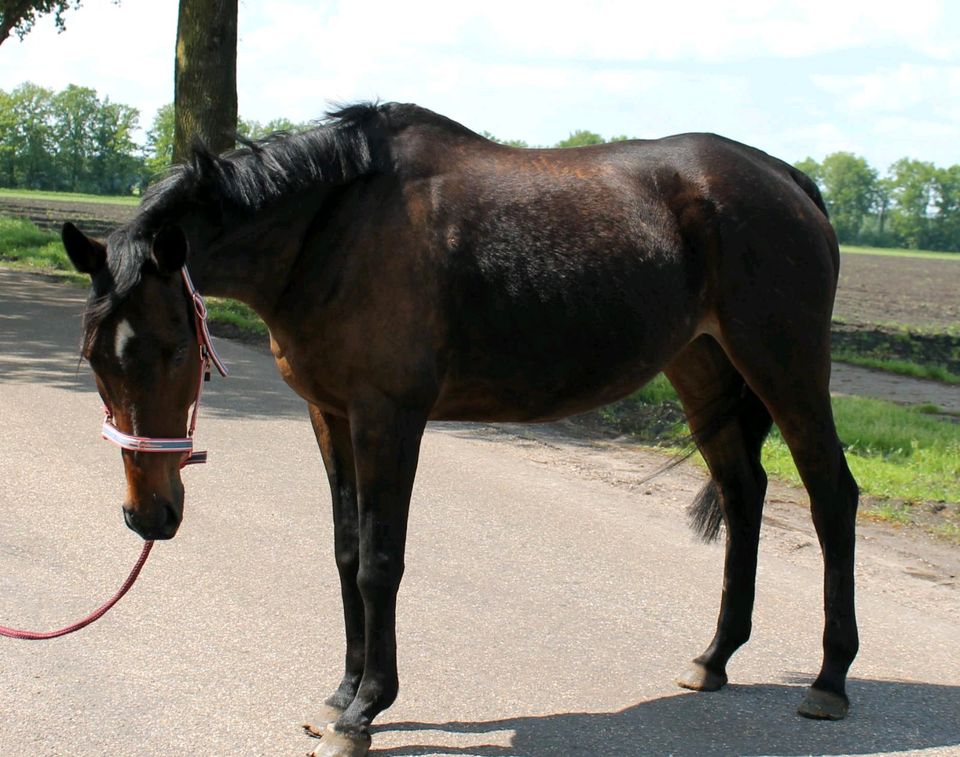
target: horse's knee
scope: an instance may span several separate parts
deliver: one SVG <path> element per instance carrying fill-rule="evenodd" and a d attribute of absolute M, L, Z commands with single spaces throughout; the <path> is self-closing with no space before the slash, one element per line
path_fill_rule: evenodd
<path fill-rule="evenodd" d="M 355 580 L 358 574 L 360 562 L 359 557 L 359 548 L 355 545 L 345 546 L 335 549 L 335 559 L 338 571 L 342 579 L 346 579 Z"/>
<path fill-rule="evenodd" d="M 356 576 L 356 581 L 362 596 L 366 598 L 395 595 L 399 587 L 404 570 L 404 564 L 402 559 L 395 556 L 384 556 L 374 559 L 361 561 Z"/>

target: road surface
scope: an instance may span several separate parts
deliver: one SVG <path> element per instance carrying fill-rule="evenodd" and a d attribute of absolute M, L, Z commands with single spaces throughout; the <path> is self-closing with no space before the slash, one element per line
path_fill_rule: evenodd
<path fill-rule="evenodd" d="M 731 686 L 717 694 L 697 694 L 677 689 L 671 680 L 710 639 L 719 600 L 722 547 L 700 545 L 686 529 L 682 511 L 703 480 L 698 468 L 684 466 L 643 485 L 639 480 L 664 460 L 636 449 L 568 437 L 556 428 L 437 425 L 426 434 L 412 509 L 406 576 L 399 598 L 401 695 L 379 722 L 372 753 L 383 755 L 653 755 L 960 754 L 960 560 L 957 549 L 871 527 L 862 530 L 858 551 L 858 604 L 862 645 L 850 679 L 851 715 L 839 724 L 807 721 L 792 714 L 820 661 L 821 571 L 816 540 L 797 492 L 780 486 L 770 490 L 761 552 L 754 638 L 730 663 Z M 267 356 L 236 343 L 219 343 L 234 374 L 209 386 L 197 435 L 211 462 L 185 470 L 188 505 L 177 539 L 157 545 L 133 591 L 103 620 L 71 637 L 43 643 L 0 639 L 0 756 L 303 755 L 315 746 L 298 725 L 338 680 L 343 650 L 328 495 L 303 404 L 280 382 Z M 76 360 L 82 292 L 25 274 L 0 269 L 0 517 L 0 624 L 48 629 L 74 620 L 112 593 L 136 558 L 141 542 L 121 521 L 122 473 L 117 448 L 99 440 L 100 407 L 86 366 Z"/>

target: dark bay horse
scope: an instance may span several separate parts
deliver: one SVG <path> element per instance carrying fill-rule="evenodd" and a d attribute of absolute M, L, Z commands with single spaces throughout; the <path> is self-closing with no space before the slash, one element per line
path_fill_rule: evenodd
<path fill-rule="evenodd" d="M 284 380 L 306 401 L 330 482 L 346 636 L 345 677 L 323 707 L 319 755 L 363 755 L 370 748 L 369 725 L 398 695 L 394 607 L 403 570 L 408 508 L 422 434 L 428 420 L 543 421 L 578 413 L 627 395 L 663 369 L 676 388 L 711 477 L 694 506 L 700 532 L 709 537 L 726 525 L 725 573 L 716 634 L 678 683 L 687 688 L 714 691 L 726 683 L 726 662 L 750 636 L 759 531 L 766 483 L 759 450 L 774 421 L 788 444 L 808 492 L 825 563 L 823 665 L 799 710 L 806 717 L 838 719 L 847 712 L 845 677 L 858 648 L 854 603 L 854 518 L 859 494 L 836 433 L 828 390 L 830 320 L 838 274 L 839 250 L 818 190 L 804 174 L 765 153 L 713 135 L 695 134 L 566 150 L 514 149 L 492 143 L 453 121 L 412 105 L 388 104 L 344 108 L 313 131 L 271 138 L 219 157 L 201 149 L 149 190 L 135 219 L 101 244 L 66 224 L 62 239 L 74 265 L 93 279 L 82 347 L 118 429 L 138 436 L 182 438 L 199 379 L 200 350 L 180 271 L 186 265 L 201 292 L 247 302 L 269 325 L 273 353 Z M 170 539 L 180 525 L 184 496 L 178 454 L 124 452 L 127 524 L 146 539 Z"/>

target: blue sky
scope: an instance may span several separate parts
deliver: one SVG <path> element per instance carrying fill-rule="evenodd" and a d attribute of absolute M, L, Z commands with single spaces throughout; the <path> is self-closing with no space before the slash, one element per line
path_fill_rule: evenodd
<path fill-rule="evenodd" d="M 297 121 L 317 118 L 330 103 L 377 98 L 419 103 L 476 129 L 537 144 L 553 144 L 577 129 L 647 138 L 685 131 L 713 131 L 752 144 L 789 161 L 845 149 L 863 156 L 881 172 L 902 156 L 948 165 L 960 163 L 960 3 L 943 1 L 771 0 L 653 3 L 605 0 L 576 3 L 495 0 L 466 4 L 442 0 L 351 0 L 240 0 L 238 87 L 241 116 L 264 121 L 283 115 Z M 57 36 L 51 19 L 43 19 L 22 44 L 13 37 L 0 47 L 0 88 L 10 90 L 26 79 L 58 90 L 70 82 L 96 88 L 101 95 L 139 108 L 146 126 L 159 106 L 172 100 L 177 0 L 88 0 L 67 18 L 68 32 Z"/>

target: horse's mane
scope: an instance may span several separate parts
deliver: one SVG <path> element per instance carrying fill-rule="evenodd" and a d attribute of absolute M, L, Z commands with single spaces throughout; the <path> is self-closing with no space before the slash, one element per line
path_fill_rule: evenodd
<path fill-rule="evenodd" d="M 165 215 L 183 204 L 206 204 L 213 201 L 240 210 L 256 210 L 277 199 L 319 183 L 342 183 L 370 173 L 389 170 L 389 156 L 382 147 L 391 107 L 366 103 L 348 106 L 332 112 L 314 128 L 300 133 L 277 133 L 257 141 L 238 138 L 243 147 L 217 156 L 197 141 L 193 146 L 189 162 L 174 166 L 144 194 L 140 212 L 147 216 Z"/>
<path fill-rule="evenodd" d="M 164 223 L 174 222 L 191 209 L 251 214 L 283 198 L 321 184 L 342 184 L 367 175 L 392 173 L 397 168 L 388 137 L 409 126 L 425 125 L 462 135 L 474 133 L 451 120 L 416 105 L 392 103 L 359 103 L 333 109 L 314 128 L 298 133 L 277 133 L 257 141 L 238 138 L 243 147 L 217 156 L 198 141 L 193 145 L 190 161 L 173 166 L 145 192 L 136 219 L 112 233 L 108 242 L 108 268 L 96 277 L 84 318 L 84 346 L 91 346 L 98 326 L 140 281 L 142 269 L 149 258 L 151 239 Z"/>

